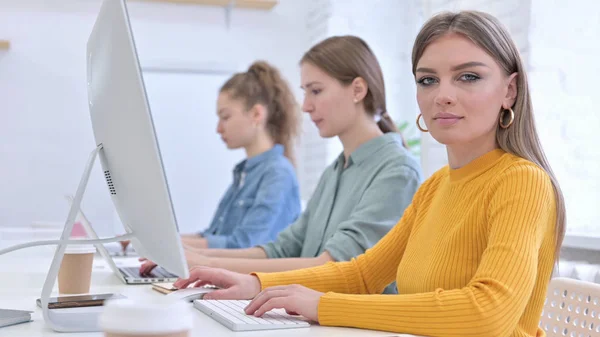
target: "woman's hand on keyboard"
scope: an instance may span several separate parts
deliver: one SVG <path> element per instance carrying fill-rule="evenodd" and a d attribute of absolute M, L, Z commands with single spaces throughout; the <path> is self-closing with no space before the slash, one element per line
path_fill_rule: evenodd
<path fill-rule="evenodd" d="M 239 300 L 252 299 L 259 293 L 261 288 L 259 279 L 252 275 L 236 273 L 223 269 L 204 267 L 195 267 L 190 270 L 190 278 L 177 280 L 172 286 L 179 289 L 187 288 L 190 284 L 195 283 L 195 288 L 209 284 L 217 286 L 221 289 L 205 294 L 203 299 L 216 299 L 220 300 L 233 299 Z"/>
<path fill-rule="evenodd" d="M 299 285 L 288 285 L 286 286 L 277 286 L 265 289 L 256 296 L 245 309 L 246 314 L 259 317 L 271 310 L 279 308 L 285 309 L 288 314 L 296 314 L 301 315 L 313 321 L 318 322 L 318 305 L 321 297 L 325 294 Z"/>
<path fill-rule="evenodd" d="M 140 268 L 140 272 L 139 272 L 142 276 L 150 274 L 151 271 L 157 266 L 156 263 L 153 262 L 147 259 L 142 257 L 142 258 L 137 259 L 141 262 L 143 262 Z"/>

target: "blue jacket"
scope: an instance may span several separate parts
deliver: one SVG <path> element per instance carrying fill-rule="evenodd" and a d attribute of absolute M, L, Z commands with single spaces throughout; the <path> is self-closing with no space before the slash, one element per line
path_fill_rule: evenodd
<path fill-rule="evenodd" d="M 227 190 L 220 202 L 209 228 L 200 234 L 207 239 L 209 248 L 248 248 L 274 240 L 280 232 L 297 219 L 301 211 L 299 188 L 294 167 L 284 155 L 284 147 L 277 143 L 273 148 L 261 154 L 243 161 L 236 165 L 233 172 L 234 182 Z"/>

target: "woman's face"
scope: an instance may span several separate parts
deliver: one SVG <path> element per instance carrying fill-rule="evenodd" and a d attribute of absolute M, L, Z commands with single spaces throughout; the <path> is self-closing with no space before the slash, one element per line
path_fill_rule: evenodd
<path fill-rule="evenodd" d="M 427 46 L 416 67 L 417 97 L 419 107 L 426 127 L 434 138 L 439 142 L 446 145 L 467 144 L 477 142 L 495 141 L 497 127 L 501 110 L 512 107 L 516 97 L 516 72 L 508 77 L 492 56 L 464 36 L 456 33 L 450 33 L 440 37 Z"/>
<path fill-rule="evenodd" d="M 228 92 L 221 92 L 218 97 L 217 104 L 217 113 L 218 117 L 217 132 L 230 150 L 244 147 L 251 143 L 256 136 L 258 129 L 257 122 L 251 112 L 247 111 L 243 101 L 238 99 L 232 99 Z"/>
<path fill-rule="evenodd" d="M 301 81 L 305 94 L 302 109 L 309 114 L 311 119 L 318 129 L 321 137 L 327 138 L 337 136 L 343 133 L 351 127 L 360 113 L 356 108 L 355 95 L 353 85 L 344 85 L 339 81 L 312 64 L 304 61 L 301 65 Z"/>

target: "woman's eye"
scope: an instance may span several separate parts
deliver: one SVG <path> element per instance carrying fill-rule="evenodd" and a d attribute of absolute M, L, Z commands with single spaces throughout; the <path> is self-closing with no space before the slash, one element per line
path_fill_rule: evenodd
<path fill-rule="evenodd" d="M 464 74 L 460 76 L 459 80 L 467 82 L 474 82 L 480 79 L 480 77 L 476 75 L 472 74 Z"/>
<path fill-rule="evenodd" d="M 437 81 L 434 78 L 430 77 L 423 77 L 417 81 L 418 84 L 424 86 L 428 86 L 433 84 Z"/>
<path fill-rule="evenodd" d="M 311 94 L 315 95 L 319 94 L 321 91 L 321 89 L 314 89 L 310 91 L 313 93 Z"/>

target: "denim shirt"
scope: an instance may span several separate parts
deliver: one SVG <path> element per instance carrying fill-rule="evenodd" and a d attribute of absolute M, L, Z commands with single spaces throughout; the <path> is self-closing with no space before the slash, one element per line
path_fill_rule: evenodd
<path fill-rule="evenodd" d="M 247 248 L 274 240 L 281 231 L 296 220 L 301 211 L 299 188 L 294 167 L 283 154 L 284 150 L 282 145 L 276 144 L 273 148 L 263 153 L 243 161 L 236 165 L 233 172 L 233 183 L 227 190 L 220 202 L 210 226 L 201 234 L 208 242 L 209 248 Z"/>

